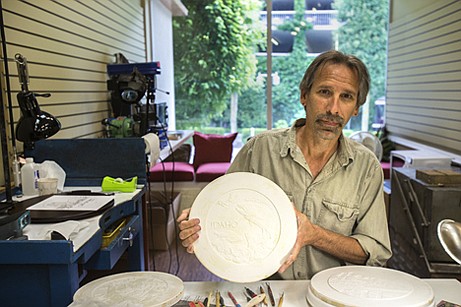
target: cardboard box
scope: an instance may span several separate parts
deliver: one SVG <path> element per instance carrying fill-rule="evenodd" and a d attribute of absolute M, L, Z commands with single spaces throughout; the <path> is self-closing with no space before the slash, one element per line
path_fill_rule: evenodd
<path fill-rule="evenodd" d="M 443 170 L 443 169 L 436 170 L 438 169 L 418 170 L 417 168 L 416 173 L 416 178 L 430 184 L 461 184 L 461 172 L 457 172 L 453 170 L 447 169 Z"/>
<path fill-rule="evenodd" d="M 171 204 L 167 204 L 161 192 L 155 191 L 151 192 L 150 210 L 152 227 L 151 226 L 152 234 L 152 242 L 150 244 L 152 249 L 157 250 L 168 250 L 170 244 L 175 240 L 176 219 L 179 213 L 179 208 L 181 196 L 178 192 L 174 193 L 174 197 Z"/>

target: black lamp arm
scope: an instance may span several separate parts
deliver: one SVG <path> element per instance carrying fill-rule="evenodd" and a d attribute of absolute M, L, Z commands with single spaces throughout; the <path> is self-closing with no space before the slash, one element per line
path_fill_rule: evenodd
<path fill-rule="evenodd" d="M 34 117 L 41 114 L 41 111 L 37 100 L 36 97 L 49 97 L 52 95 L 48 93 L 43 94 L 39 94 L 31 91 L 22 91 L 17 94 L 18 103 L 22 113 L 24 117 Z"/>

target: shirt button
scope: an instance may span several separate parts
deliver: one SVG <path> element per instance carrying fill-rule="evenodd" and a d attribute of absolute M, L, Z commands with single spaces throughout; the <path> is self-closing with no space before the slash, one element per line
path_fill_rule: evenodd
<path fill-rule="evenodd" d="M 301 272 L 297 272 L 297 277 L 300 278 L 301 278 L 303 274 Z"/>

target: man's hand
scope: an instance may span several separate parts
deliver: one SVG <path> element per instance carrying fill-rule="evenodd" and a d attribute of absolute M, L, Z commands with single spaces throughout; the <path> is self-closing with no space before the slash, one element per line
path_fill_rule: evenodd
<path fill-rule="evenodd" d="M 311 244 L 316 240 L 315 235 L 315 230 L 313 225 L 308 218 L 308 217 L 299 211 L 293 206 L 296 214 L 298 230 L 297 235 L 297 239 L 293 248 L 289 256 L 282 266 L 280 267 L 279 272 L 282 273 L 295 261 L 302 247 L 306 245 Z"/>
<path fill-rule="evenodd" d="M 303 246 L 310 245 L 331 255 L 346 262 L 362 265 L 366 263 L 368 256 L 355 238 L 336 233 L 323 228 L 312 223 L 307 216 L 299 211 L 295 207 L 298 227 L 297 239 L 291 253 L 279 270 L 282 274 L 296 259 L 300 251 Z"/>
<path fill-rule="evenodd" d="M 197 240 L 199 236 L 198 233 L 201 229 L 200 224 L 199 226 L 200 220 L 197 218 L 189 220 L 188 218 L 190 213 L 190 208 L 189 208 L 182 211 L 180 215 L 177 219 L 178 225 L 180 231 L 179 236 L 181 243 L 186 249 L 188 253 L 194 253 L 193 247 L 193 243 Z"/>

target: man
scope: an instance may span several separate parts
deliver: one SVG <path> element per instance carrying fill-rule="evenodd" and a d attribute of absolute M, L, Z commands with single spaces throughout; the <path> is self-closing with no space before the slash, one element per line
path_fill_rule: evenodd
<path fill-rule="evenodd" d="M 246 171 L 256 173 L 269 178 L 280 186 L 294 203 L 298 224 L 297 240 L 291 254 L 279 270 L 279 277 L 285 279 L 308 279 L 321 270 L 346 264 L 363 264 L 382 267 L 392 255 L 389 238 L 383 192 L 383 173 L 379 162 L 373 153 L 361 145 L 343 136 L 342 130 L 351 117 L 357 115 L 360 107 L 365 103 L 369 87 L 369 75 L 365 66 L 358 58 L 335 51 L 329 51 L 317 57 L 306 71 L 300 85 L 300 100 L 306 112 L 306 118 L 297 120 L 291 128 L 272 130 L 258 135 L 249 140 L 237 155 L 228 172 Z M 189 211 L 185 210 L 178 219 L 182 243 L 189 252 L 193 252 L 193 243 L 197 239 L 200 226 L 198 219 L 187 220 Z"/>

